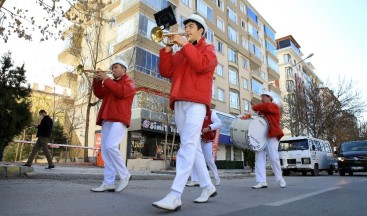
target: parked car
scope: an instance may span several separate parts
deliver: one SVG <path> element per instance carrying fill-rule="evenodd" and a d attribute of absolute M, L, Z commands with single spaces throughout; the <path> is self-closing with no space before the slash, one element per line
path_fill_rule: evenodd
<path fill-rule="evenodd" d="M 340 176 L 345 176 L 345 173 L 349 173 L 349 175 L 353 175 L 354 172 L 367 172 L 367 141 L 351 141 L 349 142 L 345 142 L 340 145 L 339 149 L 340 150 L 335 152 L 338 156 L 338 168 Z"/>
<path fill-rule="evenodd" d="M 320 171 L 327 171 L 328 175 L 333 175 L 335 168 L 335 159 L 330 145 L 328 141 L 309 137 L 299 136 L 301 137 L 296 137 L 284 138 L 280 140 L 278 152 L 279 152 L 281 166 L 283 173 L 286 177 L 291 172 L 300 172 L 306 176 L 309 171 L 312 176 L 318 176 Z"/>

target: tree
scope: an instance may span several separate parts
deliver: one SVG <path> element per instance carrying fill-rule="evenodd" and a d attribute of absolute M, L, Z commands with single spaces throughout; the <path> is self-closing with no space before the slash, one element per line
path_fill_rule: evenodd
<path fill-rule="evenodd" d="M 61 34 L 60 27 L 64 28 L 66 24 L 64 18 L 66 8 L 67 8 L 78 0 L 67 0 L 63 1 L 59 0 L 44 0 L 18 1 L 18 4 L 14 4 L 14 1 L 0 0 L 0 35 L 5 43 L 7 42 L 10 36 L 14 34 L 20 38 L 27 40 L 32 40 L 34 31 L 41 34 L 41 41 L 47 40 L 52 38 L 57 39 Z"/>
<path fill-rule="evenodd" d="M 360 90 L 356 88 L 356 84 L 351 80 L 340 79 L 336 88 L 329 87 L 329 85 L 320 83 L 313 79 L 306 81 L 299 82 L 295 87 L 294 91 L 286 97 L 291 98 L 286 101 L 284 113 L 283 125 L 291 129 L 292 136 L 305 135 L 309 135 L 316 138 L 325 139 L 329 140 L 334 147 L 339 142 L 356 139 L 359 137 L 357 118 L 365 111 L 366 101 L 361 97 Z"/>
<path fill-rule="evenodd" d="M 28 127 L 31 121 L 30 102 L 29 98 L 31 90 L 29 86 L 27 86 L 25 74 L 24 63 L 22 66 L 14 67 L 11 57 L 11 53 L 9 52 L 2 56 L 0 63 L 1 63 L 0 80 L 0 120 L 0 161 L 2 160 L 2 156 L 5 148 L 12 139 L 17 135 L 21 133 L 24 128 Z"/>

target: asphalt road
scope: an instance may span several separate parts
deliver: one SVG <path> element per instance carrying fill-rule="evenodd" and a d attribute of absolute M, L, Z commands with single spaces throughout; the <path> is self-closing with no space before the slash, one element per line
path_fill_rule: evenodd
<path fill-rule="evenodd" d="M 192 201 L 201 194 L 201 188 L 186 188 L 182 198 L 183 205 L 181 210 L 176 212 L 169 212 L 154 208 L 151 203 L 160 199 L 166 195 L 172 182 L 171 180 L 132 180 L 126 190 L 121 193 L 93 193 L 88 190 L 100 184 L 99 180 L 89 179 L 61 181 L 55 180 L 31 179 L 20 179 L 0 180 L 0 216 L 36 215 L 40 216 L 45 215 L 76 215 L 80 216 L 95 215 L 130 215 L 188 215 L 192 216 L 197 215 L 203 216 L 208 215 L 248 215 L 252 216 L 261 215 L 271 216 L 298 215 L 335 215 L 367 215 L 367 174 L 358 175 L 341 177 L 337 175 L 331 176 L 324 175 L 315 177 L 307 176 L 292 176 L 286 177 L 287 185 L 286 189 L 281 189 L 278 183 L 274 181 L 274 177 L 268 177 L 268 189 L 251 190 L 255 180 L 253 177 L 240 179 L 223 179 L 221 185 L 217 187 L 218 195 L 205 204 L 197 204 Z"/>

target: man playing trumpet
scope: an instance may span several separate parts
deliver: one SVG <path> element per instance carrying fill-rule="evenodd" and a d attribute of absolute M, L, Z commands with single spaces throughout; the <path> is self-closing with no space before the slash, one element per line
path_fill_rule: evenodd
<path fill-rule="evenodd" d="M 101 150 L 104 163 L 104 179 L 102 185 L 99 187 L 91 189 L 94 192 L 115 192 L 113 191 L 120 192 L 126 188 L 131 177 L 126 166 L 118 147 L 130 124 L 131 116 L 131 109 L 135 91 L 134 82 L 130 79 L 126 73 L 128 66 L 123 60 L 115 60 L 111 66 L 112 73 L 114 78 L 113 80 L 103 71 L 96 73 L 93 82 L 93 93 L 100 99 L 102 99 L 102 104 L 97 117 L 97 125 L 102 126 Z M 119 175 L 120 183 L 116 189 L 115 187 L 115 177 L 116 173 Z"/>
<path fill-rule="evenodd" d="M 160 50 L 160 56 L 159 67 L 160 73 L 163 77 L 170 78 L 172 82 L 170 96 L 170 106 L 175 112 L 175 120 L 180 137 L 180 147 L 176 159 L 176 175 L 170 192 L 162 199 L 151 204 L 155 207 L 168 210 L 178 210 L 181 206 L 181 195 L 193 168 L 197 174 L 197 177 L 203 190 L 201 196 L 193 201 L 199 203 L 207 202 L 209 198 L 216 195 L 216 189 L 212 183 L 207 169 L 201 147 L 200 136 L 203 123 L 206 112 L 211 107 L 212 83 L 214 70 L 218 63 L 215 48 L 212 44 L 208 44 L 204 36 L 207 26 L 203 18 L 193 13 L 188 19 L 184 21 L 185 31 L 188 35 L 188 40 L 181 35 L 173 35 L 170 40 L 183 48 L 174 54 L 172 48 L 169 44 L 164 48 Z"/>

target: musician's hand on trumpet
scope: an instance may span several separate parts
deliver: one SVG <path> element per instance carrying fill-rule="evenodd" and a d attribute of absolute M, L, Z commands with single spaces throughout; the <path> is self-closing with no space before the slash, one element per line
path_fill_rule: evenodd
<path fill-rule="evenodd" d="M 187 44 L 188 43 L 189 43 L 186 38 L 187 37 L 177 34 L 175 35 L 173 35 L 170 40 L 174 43 L 180 45 L 178 46 L 183 46 Z"/>
<path fill-rule="evenodd" d="M 103 81 L 110 78 L 105 71 L 97 71 L 94 76 L 93 78 L 94 78 L 98 80 Z"/>

